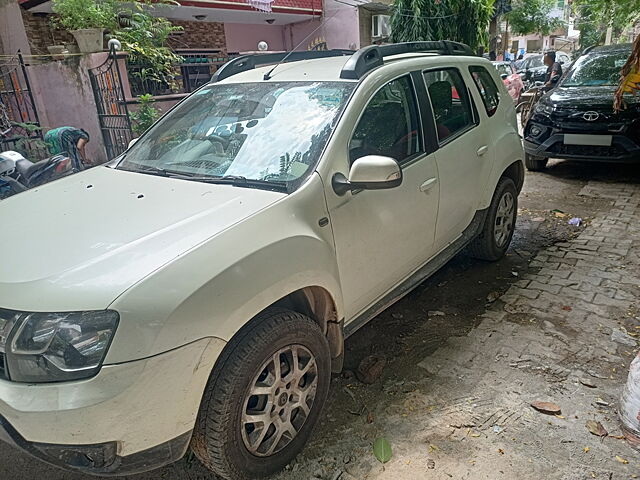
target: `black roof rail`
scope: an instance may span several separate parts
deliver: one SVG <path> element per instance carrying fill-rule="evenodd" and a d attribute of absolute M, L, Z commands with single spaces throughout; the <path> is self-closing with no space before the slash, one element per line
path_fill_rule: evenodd
<path fill-rule="evenodd" d="M 441 55 L 461 55 L 474 56 L 474 53 L 468 45 L 462 43 L 444 40 L 445 41 L 434 41 L 412 42 L 399 43 L 379 46 L 374 45 L 360 49 L 347 61 L 341 72 L 340 78 L 347 79 L 359 79 L 367 72 L 382 65 L 385 57 L 407 53 L 433 53 Z"/>
<path fill-rule="evenodd" d="M 285 63 L 303 60 L 321 58 L 352 55 L 356 52 L 352 50 L 334 49 L 333 50 L 315 51 L 302 51 L 271 53 L 244 55 L 233 59 L 224 64 L 212 77 L 212 81 L 216 82 L 245 71 L 251 70 L 259 66 L 272 64 L 276 64 L 285 60 Z"/>

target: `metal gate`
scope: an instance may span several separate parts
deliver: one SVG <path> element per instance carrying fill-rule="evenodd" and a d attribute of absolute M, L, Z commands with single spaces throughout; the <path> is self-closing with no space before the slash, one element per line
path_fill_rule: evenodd
<path fill-rule="evenodd" d="M 101 65 L 89 70 L 89 75 L 97 108 L 98 117 L 108 159 L 113 159 L 124 151 L 133 137 L 131 128 L 131 124 L 125 99 L 120 70 L 118 66 L 116 50 L 112 47 L 106 61 Z"/>
<path fill-rule="evenodd" d="M 42 137 L 41 127 L 32 94 L 27 70 L 22 56 L 19 52 L 15 57 L 0 60 L 0 151 L 11 150 L 16 150 L 32 158 L 38 159 L 46 156 L 46 149 Z"/>

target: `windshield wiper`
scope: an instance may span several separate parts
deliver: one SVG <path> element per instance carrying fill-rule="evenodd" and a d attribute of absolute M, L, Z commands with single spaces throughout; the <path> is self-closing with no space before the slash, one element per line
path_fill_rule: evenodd
<path fill-rule="evenodd" d="M 170 171 L 166 171 L 168 177 L 213 184 L 226 184 L 239 187 L 252 188 L 257 188 L 287 192 L 288 188 L 286 182 L 280 181 L 272 181 L 257 179 L 249 179 L 243 176 L 232 175 L 218 176 L 204 176 L 195 174 L 191 175 L 183 172 L 178 173 L 174 173 Z"/>
<path fill-rule="evenodd" d="M 258 188 L 270 190 L 288 192 L 288 188 L 286 182 L 280 181 L 272 181 L 257 179 L 248 179 L 243 176 L 234 175 L 216 176 L 210 176 L 165 169 L 160 167 L 136 164 L 134 168 L 123 168 L 129 171 L 155 175 L 171 178 L 214 184 L 226 184 L 239 187 L 252 188 Z"/>

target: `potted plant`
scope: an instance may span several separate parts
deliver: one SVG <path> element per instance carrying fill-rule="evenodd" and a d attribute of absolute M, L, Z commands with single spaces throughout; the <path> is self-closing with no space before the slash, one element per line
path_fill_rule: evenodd
<path fill-rule="evenodd" d="M 116 0 L 99 1 L 95 0 L 54 0 L 52 8 L 57 17 L 54 21 L 56 25 L 69 31 L 75 38 L 81 53 L 92 53 L 102 51 L 103 47 L 104 30 L 115 26 L 116 20 Z"/>

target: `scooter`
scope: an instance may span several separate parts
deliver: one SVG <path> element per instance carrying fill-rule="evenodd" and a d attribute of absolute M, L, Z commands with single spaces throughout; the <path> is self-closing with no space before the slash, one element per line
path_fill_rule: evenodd
<path fill-rule="evenodd" d="M 19 153 L 14 151 L 5 151 L 0 154 L 0 200 L 29 189 L 82 170 L 84 166 L 79 162 L 73 162 L 72 158 L 65 154 L 59 154 L 35 163 L 28 160 Z M 79 163 L 79 165 L 74 165 L 74 163 Z"/>

